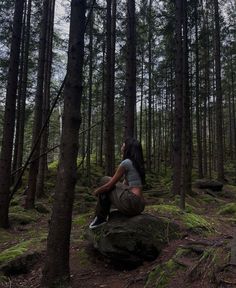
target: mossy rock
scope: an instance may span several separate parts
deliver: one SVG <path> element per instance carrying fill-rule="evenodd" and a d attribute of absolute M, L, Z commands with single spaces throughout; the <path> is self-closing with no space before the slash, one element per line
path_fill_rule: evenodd
<path fill-rule="evenodd" d="M 104 225 L 93 230 L 86 229 L 86 237 L 100 253 L 107 257 L 112 261 L 117 263 L 121 263 L 125 265 L 136 266 L 140 265 L 145 260 L 154 260 L 159 254 L 163 247 L 167 244 L 169 240 L 179 238 L 180 236 L 180 229 L 177 224 L 167 219 L 153 216 L 148 214 L 143 214 L 130 218 L 123 215 L 117 211 L 113 211 L 108 222 Z"/>
<path fill-rule="evenodd" d="M 0 265 L 1 265 L 12 260 L 26 252 L 29 248 L 29 247 L 32 242 L 30 241 L 25 241 L 21 243 L 9 248 L 5 250 L 0 253 Z"/>
<path fill-rule="evenodd" d="M 8 276 L 20 274 L 25 274 L 29 272 L 32 268 L 32 267 L 39 259 L 41 255 L 39 252 L 34 251 L 32 252 L 25 253 L 22 255 L 20 255 L 12 259 L 1 265 L 0 266 L 0 270 L 4 275 Z"/>
<path fill-rule="evenodd" d="M 181 210 L 180 208 L 175 205 L 171 204 L 160 204 L 158 205 L 152 205 L 147 207 L 146 210 L 150 212 L 154 212 L 159 214 L 161 216 L 167 217 L 170 219 L 174 218 L 182 223 L 186 229 L 190 230 L 198 234 L 201 234 L 205 232 L 214 232 L 214 225 L 211 223 L 205 218 L 204 217 L 194 213 L 191 211 L 196 209 L 190 205 L 186 205 L 186 211 Z"/>

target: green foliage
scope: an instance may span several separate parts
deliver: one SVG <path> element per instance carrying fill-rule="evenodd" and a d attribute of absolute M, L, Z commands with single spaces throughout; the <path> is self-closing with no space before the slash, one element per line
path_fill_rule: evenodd
<path fill-rule="evenodd" d="M 181 269 L 183 268 L 172 259 L 170 259 L 170 260 L 163 264 L 158 265 L 153 271 L 149 274 L 148 279 L 146 283 L 145 288 L 163 288 L 168 287 L 171 277 L 173 277 L 179 269 Z"/>
<path fill-rule="evenodd" d="M 226 204 L 224 207 L 220 208 L 220 209 L 218 213 L 221 215 L 232 215 L 232 214 L 236 216 L 236 203 L 229 203 L 230 204 Z"/>
<path fill-rule="evenodd" d="M 21 243 L 7 249 L 0 253 L 0 265 L 7 262 L 12 260 L 26 252 L 31 244 L 32 243 L 31 240 L 26 241 L 22 242 Z"/>
<path fill-rule="evenodd" d="M 161 204 L 157 205 L 152 205 L 147 207 L 146 210 L 149 212 L 155 212 L 163 216 L 167 217 L 173 220 L 179 221 L 188 229 L 196 233 L 212 232 L 214 231 L 214 224 L 209 222 L 207 219 L 202 216 L 196 214 L 191 211 L 193 210 L 189 208 L 188 211 L 182 211 L 180 208 L 173 204 Z"/>
<path fill-rule="evenodd" d="M 19 206 L 14 206 L 10 207 L 10 212 L 9 214 L 10 222 L 14 224 L 26 225 L 32 222 L 36 222 L 39 219 L 40 215 L 36 210 L 26 210 Z"/>
<path fill-rule="evenodd" d="M 199 233 L 203 232 L 205 230 L 211 232 L 215 231 L 214 230 L 213 225 L 203 217 L 199 215 L 192 213 L 184 213 L 182 217 L 182 220 L 188 229 L 190 229 L 195 232 Z"/>

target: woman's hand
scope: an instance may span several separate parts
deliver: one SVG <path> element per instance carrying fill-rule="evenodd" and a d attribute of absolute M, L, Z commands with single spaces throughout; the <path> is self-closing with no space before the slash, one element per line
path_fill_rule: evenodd
<path fill-rule="evenodd" d="M 109 192 L 121 178 L 124 174 L 125 173 L 125 169 L 123 167 L 119 166 L 116 172 L 112 178 L 111 178 L 109 182 L 108 182 L 102 186 L 96 189 L 93 193 L 96 196 L 98 196 L 98 194 L 105 193 Z"/>

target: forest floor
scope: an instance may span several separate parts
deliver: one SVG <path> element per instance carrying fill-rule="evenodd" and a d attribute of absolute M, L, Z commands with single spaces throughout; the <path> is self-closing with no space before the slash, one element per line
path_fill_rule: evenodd
<path fill-rule="evenodd" d="M 236 231 L 236 186 L 226 184 L 222 191 L 215 192 L 194 188 L 193 195 L 186 198 L 186 211 L 182 212 L 178 207 L 179 198 L 171 196 L 168 188 L 170 183 L 156 181 L 153 175 L 152 187 L 144 191 L 147 204 L 144 212 L 177 221 L 181 227 L 181 235 L 180 239 L 170 241 L 155 260 L 151 262 L 144 262 L 142 266 L 132 270 L 117 269 L 106 259 L 93 249 L 84 237 L 84 233 L 93 217 L 93 211 L 95 204 L 95 199 L 92 195 L 92 190 L 84 186 L 78 185 L 76 189 L 71 238 L 70 262 L 71 272 L 71 288 L 80 288 L 104 287 L 111 288 L 148 288 L 161 287 L 187 288 L 236 287 L 236 267 L 235 263 Z M 0 268 L 7 263 L 11 263 L 11 274 L 13 270 L 17 275 L 0 274 L 0 287 L 24 288 L 39 287 L 44 261 L 48 228 L 48 221 L 50 217 L 50 208 L 52 201 L 52 197 L 41 200 L 36 206 L 37 210 L 25 211 L 22 207 L 24 196 L 18 194 L 12 202 L 10 210 L 11 228 L 7 230 L 0 230 Z"/>

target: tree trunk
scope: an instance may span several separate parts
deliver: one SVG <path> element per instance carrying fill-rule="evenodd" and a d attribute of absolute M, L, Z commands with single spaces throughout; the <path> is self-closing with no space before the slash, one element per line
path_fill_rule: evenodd
<path fill-rule="evenodd" d="M 181 209 L 185 209 L 185 198 L 187 194 L 191 194 L 192 186 L 192 135 L 191 130 L 190 107 L 190 103 L 189 82 L 189 78 L 188 55 L 188 31 L 187 24 L 188 26 L 187 9 L 187 0 L 184 0 L 183 3 L 183 111 L 184 109 L 183 115 L 184 115 L 183 119 L 182 150 L 183 148 L 182 159 L 182 168 L 183 186 L 181 190 L 181 194 L 180 207 Z"/>
<path fill-rule="evenodd" d="M 175 102 L 174 125 L 174 132 L 173 155 L 173 185 L 172 190 L 175 195 L 177 194 L 180 195 L 181 190 L 182 160 L 181 162 L 182 148 L 182 136 L 183 114 L 183 106 L 182 91 L 183 89 L 182 84 L 183 62 L 182 49 L 183 51 L 182 44 L 182 0 L 176 0 L 176 31 L 175 30 L 176 36 L 176 41 L 175 48 L 176 46 L 175 73 Z"/>
<path fill-rule="evenodd" d="M 64 282 L 68 282 L 70 277 L 69 264 L 69 257 L 70 237 L 72 214 L 72 210 L 74 198 L 74 188 L 77 176 L 77 172 L 78 134 L 81 122 L 81 115 L 82 81 L 84 50 L 85 16 L 86 6 L 86 0 L 72 0 L 71 5 L 71 20 L 70 25 L 69 48 L 67 75 L 64 91 L 64 108 L 63 129 L 61 141 L 60 158 L 57 176 L 57 180 L 55 198 L 49 232 L 45 266 L 43 272 L 42 287 L 62 286 Z"/>
<path fill-rule="evenodd" d="M 216 125 L 217 129 L 216 131 L 217 135 L 216 140 L 217 138 L 217 176 L 218 180 L 223 181 L 224 181 L 224 173 L 223 152 L 223 118 L 222 99 L 221 78 L 221 62 L 220 41 L 220 28 L 219 19 L 218 0 L 214 0 L 215 25 L 215 66 L 216 72 L 215 70 L 216 76 Z"/>
<path fill-rule="evenodd" d="M 26 28 L 25 26 L 26 20 L 27 8 L 26 1 L 25 1 L 24 5 L 23 20 L 22 25 L 21 40 L 21 50 L 20 59 L 18 84 L 17 99 L 17 101 L 16 122 L 14 146 L 14 153 L 12 167 L 12 171 L 18 170 L 17 169 L 17 163 L 19 138 L 20 118 L 21 107 L 22 99 L 21 101 L 22 95 L 22 88 L 24 65 L 24 61 L 25 41 L 25 32 Z M 13 184 L 17 177 L 17 174 L 13 177 L 12 182 L 13 182 Z"/>
<path fill-rule="evenodd" d="M 14 134 L 15 118 L 16 100 L 17 82 L 19 66 L 20 51 L 21 35 L 21 31 L 23 14 L 24 0 L 15 0 L 15 6 L 11 44 L 9 69 L 7 83 L 6 102 L 5 106 L 4 121 L 3 133 L 2 140 L 2 146 L 0 160 L 0 227 L 7 228 L 9 225 L 8 219 L 10 187 L 11 183 L 11 166 L 12 158 L 13 142 Z"/>
<path fill-rule="evenodd" d="M 37 84 L 35 100 L 35 107 L 33 128 L 32 145 L 31 147 L 33 147 L 40 131 L 42 126 L 42 108 L 43 100 L 44 82 L 46 47 L 47 24 L 49 3 L 49 0 L 44 0 L 43 5 L 43 12 L 41 21 L 40 36 L 39 56 L 38 65 Z M 29 170 L 28 188 L 25 203 L 25 209 L 33 209 L 35 201 L 36 187 L 38 171 L 39 162 L 38 158 L 40 153 L 40 143 L 35 150 L 32 156 L 32 160 L 37 159 L 37 160 L 31 162 Z"/>
<path fill-rule="evenodd" d="M 147 158 L 146 156 L 147 162 L 147 170 L 150 171 L 151 169 L 151 163 L 152 143 L 152 60 L 152 29 L 153 29 L 152 25 L 153 21 L 151 20 L 152 18 L 152 0 L 149 0 L 149 4 L 148 23 L 149 27 L 148 28 L 148 82 L 149 80 L 148 87 L 148 128 L 147 132 L 148 134 L 147 141 L 148 139 L 147 148 Z"/>
<path fill-rule="evenodd" d="M 55 0 L 50 0 L 49 6 L 48 21 L 47 35 L 46 44 L 46 48 L 45 71 L 45 80 L 44 78 L 45 86 L 43 98 L 43 108 L 42 123 L 45 122 L 49 112 L 50 106 L 50 87 L 51 75 L 52 55 L 53 33 L 54 20 L 54 16 Z M 36 196 L 39 198 L 44 195 L 44 187 L 45 173 L 47 170 L 47 153 L 39 159 L 39 167 L 36 188 Z M 49 123 L 42 135 L 40 149 L 40 154 L 43 154 L 48 148 Z"/>
<path fill-rule="evenodd" d="M 195 6 L 195 36 L 196 40 L 195 44 L 196 64 L 196 84 L 195 82 L 196 88 L 196 123 L 197 143 L 197 149 L 198 155 L 197 153 L 198 169 L 198 178 L 203 178 L 202 156 L 202 145 L 200 125 L 199 96 L 199 56 L 198 37 L 198 1 L 196 1 Z"/>
<path fill-rule="evenodd" d="M 93 90 L 92 92 L 93 86 L 93 14 L 92 12 L 90 20 L 89 39 L 89 81 L 88 85 L 89 89 L 88 106 L 88 128 L 91 126 L 91 122 L 92 104 L 92 98 Z M 87 183 L 89 187 L 91 184 L 91 171 L 90 173 L 91 167 L 91 129 L 88 129 L 87 133 L 87 146 L 86 165 L 86 171 Z"/>
<path fill-rule="evenodd" d="M 135 4 L 135 0 L 127 0 L 127 47 L 126 78 L 126 82 L 125 105 L 125 138 L 130 137 L 134 137 L 135 132 L 135 128 L 136 94 L 136 27 Z"/>
<path fill-rule="evenodd" d="M 116 24 L 116 0 L 107 0 L 107 21 L 106 25 L 107 33 L 107 39 L 106 44 L 107 42 L 106 69 L 106 104 L 105 135 L 105 171 L 106 175 L 113 175 L 115 167 L 114 144 L 114 96 L 115 92 L 114 88 L 115 82 L 114 83 L 115 69 L 115 49 L 116 33 L 115 31 L 116 27 L 115 22 Z"/>

